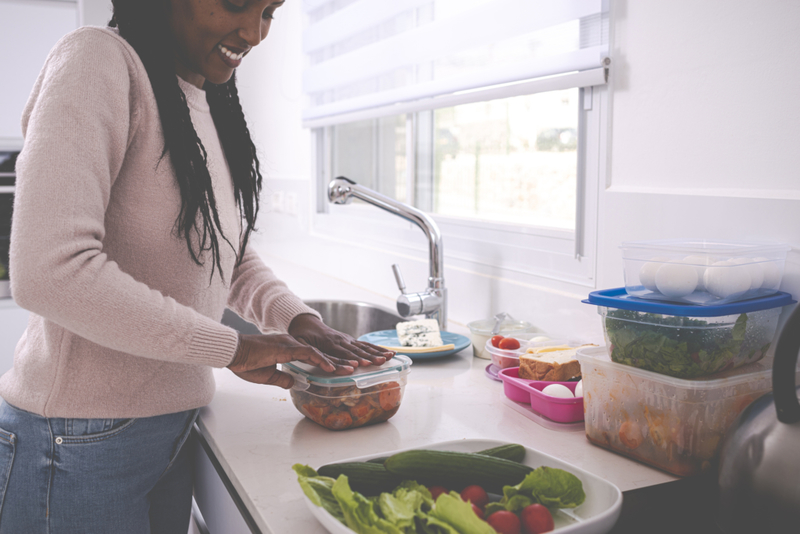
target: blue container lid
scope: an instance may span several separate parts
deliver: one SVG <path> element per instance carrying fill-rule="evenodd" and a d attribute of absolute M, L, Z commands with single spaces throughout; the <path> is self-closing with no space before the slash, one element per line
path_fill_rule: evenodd
<path fill-rule="evenodd" d="M 625 287 L 590 292 L 588 299 L 581 301 L 588 304 L 629 310 L 667 315 L 695 317 L 713 317 L 744 313 L 780 307 L 791 304 L 796 302 L 789 293 L 779 291 L 772 295 L 745 300 L 719 305 L 686 305 L 643 299 L 628 295 Z"/>

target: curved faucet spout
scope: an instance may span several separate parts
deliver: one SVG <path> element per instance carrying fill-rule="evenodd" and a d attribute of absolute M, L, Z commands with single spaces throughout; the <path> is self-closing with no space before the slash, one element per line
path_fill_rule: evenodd
<path fill-rule="evenodd" d="M 395 200 L 368 188 L 364 187 L 345 177 L 338 177 L 330 182 L 328 188 L 328 195 L 330 202 L 337 204 L 349 204 L 353 198 L 357 198 L 409 221 L 420 227 L 427 237 L 429 244 L 429 272 L 428 289 L 426 294 L 415 294 L 406 296 L 420 298 L 418 307 L 398 304 L 398 311 L 402 306 L 406 312 L 404 316 L 422 313 L 429 317 L 435 317 L 438 321 L 442 330 L 446 329 L 446 290 L 444 286 L 442 236 L 437 224 L 429 215 L 413 207 Z"/>
<path fill-rule="evenodd" d="M 368 188 L 359 185 L 355 182 L 345 177 L 338 177 L 329 183 L 329 201 L 336 204 L 349 204 L 353 197 L 357 198 L 414 223 L 422 229 L 429 241 L 429 276 L 434 280 L 443 278 L 443 258 L 441 233 L 437 225 L 430 216 L 414 207 L 397 201 Z"/>

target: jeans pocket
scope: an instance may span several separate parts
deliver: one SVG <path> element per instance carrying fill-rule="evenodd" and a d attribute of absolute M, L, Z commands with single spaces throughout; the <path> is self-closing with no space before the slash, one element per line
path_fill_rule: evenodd
<path fill-rule="evenodd" d="M 66 425 L 67 435 L 58 435 L 56 439 L 56 444 L 77 444 L 98 442 L 118 435 L 131 427 L 137 420 L 135 417 L 130 419 L 108 420 L 94 419 L 96 420 L 66 420 Z M 106 429 L 99 430 L 104 424 Z"/>
<path fill-rule="evenodd" d="M 12 433 L 4 430 L 0 427 L 0 516 L 2 516 L 2 510 L 11 470 L 13 463 L 15 454 L 16 436 Z"/>

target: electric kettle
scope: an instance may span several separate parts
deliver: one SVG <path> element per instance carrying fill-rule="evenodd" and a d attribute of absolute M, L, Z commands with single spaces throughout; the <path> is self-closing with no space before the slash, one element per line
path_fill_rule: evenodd
<path fill-rule="evenodd" d="M 797 305 L 784 326 L 777 342 L 772 371 L 773 391 L 764 395 L 752 403 L 740 414 L 727 433 L 721 451 L 718 480 L 720 492 L 717 524 L 726 534 L 751 533 L 779 533 L 800 532 L 800 408 L 795 381 L 795 375 L 800 343 L 800 305 Z"/>

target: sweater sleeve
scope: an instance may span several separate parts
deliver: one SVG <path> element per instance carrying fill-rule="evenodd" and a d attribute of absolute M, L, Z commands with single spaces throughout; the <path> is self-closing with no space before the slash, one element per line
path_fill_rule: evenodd
<path fill-rule="evenodd" d="M 122 166 L 136 119 L 132 97 L 136 78 L 130 74 L 131 52 L 111 33 L 94 28 L 82 28 L 62 38 L 48 57 L 23 114 L 24 147 L 17 163 L 17 183 L 11 237 L 9 270 L 13 295 L 19 305 L 96 344 L 133 355 L 174 362 L 224 367 L 232 360 L 238 341 L 237 332 L 153 289 L 122 271 L 103 251 L 104 219 L 114 181 Z"/>
<path fill-rule="evenodd" d="M 266 266 L 255 251 L 248 245 L 240 265 L 233 271 L 228 306 L 243 318 L 253 323 L 262 331 L 276 328 L 286 332 L 293 318 L 301 314 L 312 314 L 321 319 L 319 313 L 303 303 L 301 299 L 291 292 L 285 283 L 278 279 L 270 268 Z"/>

